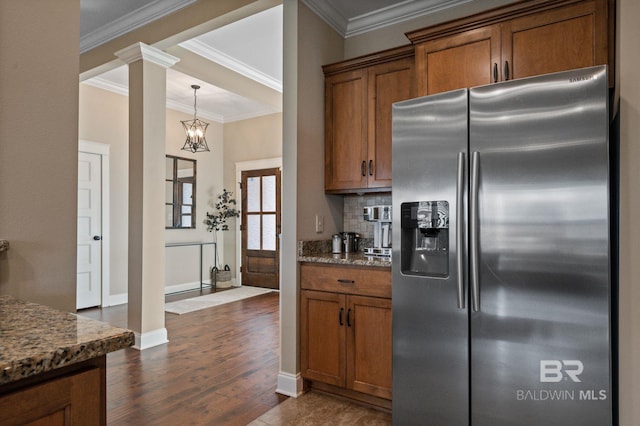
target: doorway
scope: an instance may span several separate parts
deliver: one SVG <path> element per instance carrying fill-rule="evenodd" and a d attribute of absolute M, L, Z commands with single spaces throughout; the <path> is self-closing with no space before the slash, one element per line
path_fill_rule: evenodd
<path fill-rule="evenodd" d="M 281 226 L 281 173 L 279 167 L 265 169 L 245 170 L 241 172 L 241 193 L 242 197 L 241 214 L 241 267 L 242 285 L 279 289 L 279 274 L 280 262 L 279 237 Z"/>
<path fill-rule="evenodd" d="M 76 305 L 77 309 L 99 306 L 109 306 L 109 246 L 108 239 L 103 237 L 108 236 L 109 210 L 108 192 L 109 184 L 109 145 L 86 141 L 79 141 L 78 164 L 77 258 Z"/>
<path fill-rule="evenodd" d="M 243 285 L 279 289 L 279 236 L 281 227 L 280 196 L 281 177 L 279 168 L 246 171 L 242 172 L 242 205 L 241 209 L 242 219 L 242 255 L 241 268 Z"/>

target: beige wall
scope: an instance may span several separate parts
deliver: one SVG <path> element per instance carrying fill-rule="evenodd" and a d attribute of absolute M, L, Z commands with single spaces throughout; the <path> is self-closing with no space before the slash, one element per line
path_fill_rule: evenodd
<path fill-rule="evenodd" d="M 234 193 L 239 209 L 241 202 L 237 188 L 236 175 L 236 163 L 240 162 L 282 157 L 282 112 L 249 119 L 224 124 L 224 159 L 223 163 L 224 173 L 223 186 Z M 221 232 L 220 235 L 224 241 L 224 251 L 221 255 L 223 264 L 228 264 L 235 275 L 237 264 L 240 260 L 236 258 L 236 220 L 230 220 L 230 232 Z"/>
<path fill-rule="evenodd" d="M 620 281 L 619 309 L 620 335 L 619 342 L 620 358 L 620 424 L 625 426 L 640 425 L 640 406 L 637 399 L 640 394 L 640 327 L 640 264 L 640 224 L 638 217 L 640 210 L 640 193 L 637 188 L 640 181 L 640 112 L 640 56 L 638 52 L 640 9 L 640 3 L 636 0 L 618 0 L 617 57 L 617 67 L 618 87 L 620 99 Z"/>
<path fill-rule="evenodd" d="M 298 50 L 298 84 L 297 88 L 298 106 L 297 150 L 298 172 L 297 179 L 298 191 L 297 240 L 329 239 L 332 234 L 342 230 L 342 196 L 324 195 L 324 75 L 322 71 L 322 65 L 341 60 L 343 55 L 343 39 L 305 5 L 300 3 L 298 17 L 299 21 Z M 315 233 L 315 215 L 323 215 L 325 224 L 323 233 Z"/>
<path fill-rule="evenodd" d="M 0 1 L 0 238 L 10 240 L 11 249 L 0 256 L 0 294 L 8 294 L 68 311 L 75 311 L 76 289 L 77 144 L 78 84 L 79 0 L 50 1 Z"/>
<path fill-rule="evenodd" d="M 110 149 L 110 294 L 115 301 L 123 301 L 122 295 L 127 294 L 128 233 L 128 97 L 85 84 L 80 84 L 79 139 L 108 144 Z M 210 209 L 209 202 L 222 187 L 222 179 L 223 125 L 210 120 L 206 136 L 211 152 L 194 154 L 181 150 L 184 140 L 184 134 L 180 120 L 190 120 L 193 115 L 166 109 L 166 154 L 197 159 L 196 229 L 165 230 L 165 242 L 212 241 L 213 235 L 207 231 L 204 224 L 205 212 Z M 166 250 L 166 286 L 199 281 L 197 256 L 199 256 L 196 246 L 188 248 L 171 248 Z M 204 249 L 204 269 L 213 266 L 213 253 L 208 247 Z M 203 278 L 207 279 L 206 270 Z"/>

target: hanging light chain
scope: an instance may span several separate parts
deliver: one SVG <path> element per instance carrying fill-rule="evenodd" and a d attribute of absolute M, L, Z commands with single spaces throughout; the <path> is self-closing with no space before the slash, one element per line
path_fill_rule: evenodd
<path fill-rule="evenodd" d="M 194 90 L 194 119 L 198 118 L 197 117 L 197 90 L 201 87 L 198 85 L 191 85 L 191 86 Z"/>

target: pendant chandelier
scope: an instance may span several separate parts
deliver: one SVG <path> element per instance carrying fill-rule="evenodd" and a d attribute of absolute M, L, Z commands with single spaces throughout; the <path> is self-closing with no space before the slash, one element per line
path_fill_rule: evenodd
<path fill-rule="evenodd" d="M 190 85 L 194 90 L 194 118 L 190 120 L 181 121 L 186 135 L 186 140 L 181 150 L 189 151 L 193 153 L 200 152 L 206 152 L 210 151 L 206 141 L 205 133 L 209 124 L 197 118 L 197 102 L 196 91 L 201 87 L 197 85 Z"/>

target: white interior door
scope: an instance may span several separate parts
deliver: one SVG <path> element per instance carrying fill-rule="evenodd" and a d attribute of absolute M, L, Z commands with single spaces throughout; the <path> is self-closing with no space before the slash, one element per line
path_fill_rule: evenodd
<path fill-rule="evenodd" d="M 101 187 L 101 155 L 79 152 L 78 163 L 78 207 L 77 230 L 77 309 L 79 309 L 101 305 L 102 248 Z"/>

